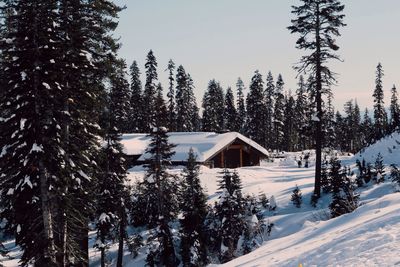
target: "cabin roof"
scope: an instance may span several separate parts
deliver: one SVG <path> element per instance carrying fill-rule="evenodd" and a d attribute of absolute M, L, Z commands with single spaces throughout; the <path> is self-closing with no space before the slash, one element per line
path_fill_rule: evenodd
<path fill-rule="evenodd" d="M 229 132 L 220 134 L 212 132 L 172 132 L 168 134 L 169 138 L 169 142 L 176 145 L 174 149 L 175 153 L 170 160 L 177 162 L 187 160 L 189 150 L 192 148 L 197 157 L 197 162 L 204 162 L 208 160 L 224 148 L 232 143 L 237 139 L 249 145 L 265 156 L 268 156 L 268 151 L 252 140 L 236 132 Z M 141 155 L 138 160 L 141 161 L 147 160 L 148 156 L 145 151 L 150 141 L 150 137 L 146 134 L 123 134 L 121 142 L 124 148 L 124 152 L 128 155 Z"/>

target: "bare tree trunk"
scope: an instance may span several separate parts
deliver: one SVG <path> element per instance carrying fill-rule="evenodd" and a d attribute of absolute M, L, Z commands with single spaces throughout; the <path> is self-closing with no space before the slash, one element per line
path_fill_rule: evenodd
<path fill-rule="evenodd" d="M 119 241 L 118 254 L 116 267 L 122 267 L 123 261 L 123 251 L 124 247 L 125 231 L 125 222 L 126 218 L 125 209 L 124 205 L 121 202 L 121 215 L 120 213 L 121 220 L 119 226 Z"/>

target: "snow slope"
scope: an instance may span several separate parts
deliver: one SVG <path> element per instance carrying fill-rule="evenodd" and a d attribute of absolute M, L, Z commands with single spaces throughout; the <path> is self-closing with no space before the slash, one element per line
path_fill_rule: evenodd
<path fill-rule="evenodd" d="M 353 159 L 359 159 L 361 162 L 363 158 L 368 163 L 374 163 L 378 154 L 380 152 L 384 160 L 384 163 L 388 165 L 393 164 L 400 165 L 400 133 L 394 133 L 386 137 L 367 147 L 360 152 L 355 155 Z"/>
<path fill-rule="evenodd" d="M 393 185 L 389 182 L 378 185 L 370 185 L 361 191 L 361 206 L 355 212 L 334 219 L 328 220 L 330 196 L 323 196 L 316 209 L 309 204 L 314 182 L 314 168 L 298 168 L 294 157 L 299 158 L 300 153 L 292 153 L 272 163 L 265 163 L 259 167 L 250 167 L 237 169 L 242 180 L 244 193 L 253 194 L 266 193 L 268 197 L 274 196 L 278 206 L 276 212 L 266 212 L 267 220 L 274 224 L 271 235 L 261 246 L 251 253 L 240 257 L 221 266 L 296 266 L 300 263 L 306 266 L 400 266 L 400 200 L 400 193 L 394 193 Z M 218 184 L 219 169 L 211 169 L 201 167 L 201 180 L 208 193 L 210 204 L 219 197 Z M 294 207 L 290 201 L 291 193 L 297 184 L 302 191 L 304 203 L 300 209 Z M 125 251 L 124 266 L 129 267 L 138 267 L 144 265 L 144 254 L 140 254 L 135 260 Z M 136 167 L 130 170 L 129 177 L 131 182 L 143 178 L 144 170 L 140 167 Z M 90 252 L 91 266 L 95 267 L 99 266 L 99 252 L 92 248 Z M 108 254 L 112 261 L 111 266 L 115 266 L 116 245 L 111 247 Z M 340 157 L 347 164 L 354 164 L 355 158 L 349 157 Z M 6 262 L 6 266 L 17 266 L 17 260 Z M 182 169 L 176 168 L 171 171 L 179 175 Z M 14 248 L 13 255 L 18 257 L 19 251 Z M 95 233 L 90 233 L 93 238 Z"/>

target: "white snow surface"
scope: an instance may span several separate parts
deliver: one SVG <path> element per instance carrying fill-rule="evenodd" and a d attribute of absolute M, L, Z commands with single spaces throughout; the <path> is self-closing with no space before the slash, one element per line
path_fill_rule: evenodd
<path fill-rule="evenodd" d="M 266 221 L 274 224 L 270 235 L 260 247 L 248 254 L 222 265 L 213 264 L 209 266 L 277 267 L 297 266 L 301 263 L 304 267 L 309 266 L 341 266 L 345 267 L 358 266 L 400 266 L 400 198 L 400 193 L 396 193 L 392 184 L 388 181 L 379 185 L 369 185 L 357 191 L 361 194 L 360 201 L 360 207 L 352 213 L 344 215 L 334 219 L 329 219 L 329 211 L 328 206 L 331 200 L 330 195 L 324 195 L 320 200 L 316 208 L 311 207 L 310 200 L 314 183 L 314 168 L 298 168 L 295 159 L 300 157 L 300 153 L 285 154 L 286 158 L 278 159 L 273 162 L 263 162 L 261 167 L 248 167 L 236 169 L 242 180 L 244 194 L 253 194 L 257 195 L 264 191 L 269 199 L 273 195 L 278 205 L 276 211 L 265 211 Z M 214 203 L 222 193 L 218 188 L 218 178 L 222 169 L 211 169 L 202 166 L 200 178 L 203 186 L 207 191 L 209 204 Z M 138 257 L 133 259 L 127 249 L 124 253 L 124 267 L 130 267 L 145 266 L 145 249 L 139 251 Z M 96 243 L 94 230 L 90 235 L 90 267 L 99 267 L 100 252 L 92 246 Z M 297 183 L 302 192 L 303 202 L 301 208 L 294 207 L 290 200 L 292 192 Z M 145 172 L 143 166 L 137 166 L 129 170 L 128 178 L 131 184 L 138 179 L 143 179 Z M 112 266 L 116 265 L 117 243 L 110 247 L 107 254 Z M 5 245 L 11 249 L 11 256 L 20 257 L 20 251 L 12 247 L 12 241 Z M 341 161 L 354 167 L 355 158 L 341 156 Z M 18 266 L 18 260 L 14 260 L 2 262 L 0 256 L 0 262 L 9 267 Z M 182 168 L 176 167 L 169 171 L 174 174 L 181 174 Z M 309 162 L 313 161 L 312 154 Z"/>
<path fill-rule="evenodd" d="M 353 159 L 357 159 L 361 161 L 364 159 L 368 163 L 374 164 L 379 152 L 382 155 L 384 163 L 388 165 L 393 164 L 400 165 L 400 133 L 396 132 L 384 138 L 379 140 L 375 143 L 367 147 L 355 155 Z"/>
<path fill-rule="evenodd" d="M 219 134 L 211 132 L 192 132 L 188 133 L 176 132 L 172 132 L 168 134 L 169 138 L 168 139 L 170 143 L 177 146 L 173 149 L 176 153 L 172 157 L 171 161 L 184 161 L 187 159 L 190 148 L 193 148 L 194 152 L 198 158 L 198 162 L 203 162 L 208 159 L 238 138 L 244 142 L 249 144 L 267 156 L 269 152 L 255 142 L 237 132 L 231 132 Z M 144 160 L 150 156 L 144 153 L 150 142 L 150 137 L 145 134 L 123 134 L 121 142 L 124 147 L 124 152 L 129 155 L 142 155 L 138 160 Z"/>

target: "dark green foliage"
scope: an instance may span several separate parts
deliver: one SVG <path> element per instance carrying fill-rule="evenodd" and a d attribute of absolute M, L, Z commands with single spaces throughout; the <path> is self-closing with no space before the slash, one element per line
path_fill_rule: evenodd
<path fill-rule="evenodd" d="M 168 168 L 171 164 L 170 159 L 175 152 L 172 151 L 174 145 L 168 142 L 167 128 L 159 126 L 158 120 L 155 121 L 157 126 L 150 135 L 151 140 L 149 145 L 145 152 L 145 156 L 148 162 L 146 166 L 146 173 L 144 179 L 138 188 L 140 189 L 137 202 L 145 205 L 144 214 L 140 214 L 146 219 L 146 226 L 150 229 L 152 234 L 147 242 L 149 248 L 150 254 L 148 254 L 149 260 L 151 259 L 163 265 L 170 266 L 175 266 L 177 262 L 172 238 L 172 234 L 169 223 L 176 219 L 178 209 L 177 196 L 176 190 L 177 186 L 176 177 L 168 173 Z"/>
<path fill-rule="evenodd" d="M 220 132 L 224 130 L 224 95 L 223 90 L 219 83 L 214 80 L 211 80 L 208 85 L 207 91 L 205 92 L 202 105 L 203 105 L 202 128 L 203 131 L 207 131 Z"/>
<path fill-rule="evenodd" d="M 283 132 L 283 141 L 281 147 L 283 150 L 288 151 L 294 151 L 296 146 L 297 136 L 296 128 L 295 127 L 296 123 L 296 119 L 297 117 L 295 113 L 295 101 L 293 97 L 289 94 L 289 95 L 285 97 L 284 119 Z"/>
<path fill-rule="evenodd" d="M 279 74 L 276 84 L 275 88 L 274 97 L 274 112 L 273 117 L 274 135 L 275 137 L 274 144 L 273 148 L 279 150 L 283 150 L 284 126 L 285 119 L 284 116 L 285 116 L 284 111 L 285 111 L 283 89 L 284 91 L 284 84 L 282 76 Z"/>
<path fill-rule="evenodd" d="M 269 205 L 269 201 L 265 193 L 261 193 L 259 196 L 259 200 L 261 205 L 264 209 L 267 209 Z"/>
<path fill-rule="evenodd" d="M 139 234 L 133 234 L 135 235 L 131 235 L 127 240 L 127 244 L 128 248 L 131 253 L 133 258 L 136 258 L 138 255 L 138 250 L 144 246 L 143 239 L 143 237 Z"/>
<path fill-rule="evenodd" d="M 328 174 L 328 162 L 325 157 L 323 161 L 322 160 L 321 173 L 321 186 L 323 193 L 327 193 L 331 192 L 331 182 L 330 177 Z"/>
<path fill-rule="evenodd" d="M 323 138 L 322 123 L 323 117 L 322 94 L 330 89 L 331 84 L 335 82 L 334 74 L 327 65 L 328 61 L 334 59 L 339 59 L 339 56 L 334 52 L 340 49 L 336 42 L 335 38 L 340 36 L 339 28 L 345 26 L 343 22 L 344 17 L 343 13 L 344 7 L 339 0 L 302 0 L 300 5 L 296 6 L 292 6 L 292 13 L 296 18 L 291 20 L 292 25 L 287 28 L 292 32 L 300 35 L 295 45 L 299 49 L 309 51 L 310 54 L 303 56 L 296 68 L 299 73 L 308 73 L 314 78 L 315 92 L 315 99 L 312 100 L 316 107 L 314 116 L 315 126 L 315 133 L 316 161 L 314 194 L 319 198 L 321 191 L 321 172 L 322 152 Z"/>
<path fill-rule="evenodd" d="M 383 70 L 382 65 L 379 63 L 377 67 L 376 72 L 375 89 L 373 94 L 374 102 L 374 123 L 375 135 L 373 139 L 378 140 L 385 136 L 387 128 L 388 122 L 387 114 L 385 109 L 384 102 L 383 81 L 382 81 L 384 73 Z"/>
<path fill-rule="evenodd" d="M 176 105 L 175 101 L 174 78 L 175 63 L 174 63 L 171 58 L 168 63 L 168 65 L 167 69 L 169 73 L 169 79 L 168 77 L 169 83 L 169 89 L 167 94 L 168 100 L 167 108 L 168 110 L 168 120 L 167 127 L 170 132 L 172 132 L 176 131 Z"/>
<path fill-rule="evenodd" d="M 143 110 L 144 128 L 145 132 L 149 133 L 154 126 L 155 128 L 156 122 L 156 114 L 155 112 L 157 108 L 156 104 L 157 90 L 157 82 L 158 78 L 157 69 L 157 62 L 152 50 L 150 50 L 147 56 L 145 65 L 146 71 L 146 81 L 144 89 L 143 98 L 143 104 L 144 102 Z"/>
<path fill-rule="evenodd" d="M 176 123 L 176 127 L 177 131 L 182 132 L 190 132 L 199 130 L 200 124 L 199 112 L 193 90 L 194 88 L 192 79 L 189 73 L 186 72 L 183 66 L 179 66 L 177 70 L 176 79 Z"/>
<path fill-rule="evenodd" d="M 158 127 L 166 127 L 168 123 L 168 113 L 163 96 L 163 89 L 161 85 L 161 83 L 160 82 L 157 86 L 157 95 L 155 101 L 155 113 L 157 120 Z M 166 128 L 167 130 L 168 132 L 168 128 Z"/>
<path fill-rule="evenodd" d="M 333 195 L 331 204 L 329 206 L 331 213 L 332 218 L 334 218 L 344 214 L 349 213 L 355 210 L 358 206 L 358 202 L 359 196 L 354 190 L 355 190 L 354 186 L 351 181 L 347 176 L 346 169 L 342 169 L 340 161 L 336 158 L 332 158 L 330 161 L 330 165 L 331 165 L 329 174 L 332 182 L 332 191 Z"/>
<path fill-rule="evenodd" d="M 291 200 L 294 206 L 298 208 L 300 208 L 302 203 L 302 195 L 301 191 L 297 185 L 296 185 L 295 189 L 292 191 Z"/>
<path fill-rule="evenodd" d="M 236 84 L 237 90 L 237 131 L 243 134 L 244 132 L 244 128 L 246 121 L 246 115 L 247 117 L 246 111 L 244 95 L 243 90 L 244 92 L 245 88 L 243 81 L 239 77 L 238 80 Z"/>
<path fill-rule="evenodd" d="M 392 182 L 394 182 L 396 185 L 398 189 L 400 186 L 400 171 L 398 167 L 394 164 L 392 164 L 391 167 L 391 172 L 390 174 Z"/>
<path fill-rule="evenodd" d="M 247 111 L 246 132 L 245 130 L 247 136 L 259 144 L 264 146 L 265 144 L 266 133 L 265 108 L 263 81 L 262 76 L 257 70 L 252 78 L 250 86 L 250 91 L 248 95 L 246 101 Z"/>
<path fill-rule="evenodd" d="M 296 101 L 294 110 L 295 118 L 295 129 L 296 133 L 295 140 L 295 150 L 300 151 L 304 150 L 308 148 L 306 131 L 307 129 L 308 119 L 307 121 L 308 102 L 306 88 L 306 83 L 305 85 L 304 77 L 300 74 L 298 85 L 296 92 Z"/>
<path fill-rule="evenodd" d="M 266 134 L 265 147 L 269 149 L 275 148 L 274 147 L 274 126 L 273 122 L 274 114 L 274 103 L 275 89 L 275 85 L 272 73 L 269 70 L 266 80 L 266 85 L 264 93 L 265 101 L 265 126 Z"/>
<path fill-rule="evenodd" d="M 231 88 L 229 87 L 227 90 L 225 97 L 224 115 L 225 119 L 225 129 L 228 131 L 238 131 L 239 129 L 239 125 L 237 125 L 237 121 L 238 116 L 235 105 L 233 93 Z"/>
<path fill-rule="evenodd" d="M 219 221 L 219 231 L 218 235 L 219 241 L 219 258 L 222 263 L 232 260 L 237 247 L 237 243 L 245 226 L 243 201 L 243 197 L 241 191 L 241 180 L 236 172 L 231 173 L 226 168 L 222 173 L 223 175 L 220 180 L 220 189 L 223 191 L 216 206 L 216 215 Z"/>
<path fill-rule="evenodd" d="M 104 265 L 105 255 L 107 244 L 107 240 L 120 240 L 118 261 L 121 267 L 122 259 L 123 245 L 127 235 L 126 230 L 127 221 L 126 210 L 129 205 L 129 193 L 128 189 L 125 185 L 126 177 L 125 157 L 121 143 L 121 129 L 127 126 L 127 116 L 129 104 L 128 85 L 124 78 L 125 73 L 124 71 L 125 65 L 123 61 L 117 61 L 114 66 L 116 70 L 110 78 L 110 84 L 111 86 L 106 109 L 104 130 L 105 134 L 104 141 L 106 142 L 100 152 L 99 168 L 101 169 L 98 178 L 96 205 L 97 225 L 97 241 L 96 246 L 101 252 L 102 265 Z"/>
<path fill-rule="evenodd" d="M 383 163 L 383 158 L 381 154 L 379 152 L 378 154 L 375 162 L 374 169 L 374 175 L 373 179 L 377 184 L 381 183 L 385 181 L 385 175 L 386 177 L 385 171 L 385 167 Z"/>
<path fill-rule="evenodd" d="M 181 239 L 181 254 L 183 266 L 206 266 L 208 262 L 207 255 L 206 237 L 208 234 L 205 227 L 205 221 L 207 214 L 207 199 L 199 179 L 199 166 L 196 162 L 196 156 L 191 148 L 186 167 L 183 172 L 183 180 L 181 184 L 180 209 L 182 213 L 182 218 L 180 222 L 181 227 L 180 231 Z"/>
<path fill-rule="evenodd" d="M 130 69 L 131 82 L 130 86 L 131 90 L 130 109 L 129 114 L 129 132 L 136 133 L 141 133 L 145 132 L 144 117 L 144 103 L 142 88 L 142 84 L 140 80 L 140 71 L 136 61 L 134 61 L 131 66 Z"/>
<path fill-rule="evenodd" d="M 398 101 L 398 95 L 397 90 L 395 85 L 394 84 L 391 90 L 391 95 L 390 114 L 391 115 L 390 118 L 391 118 L 390 123 L 390 131 L 392 132 L 398 130 L 400 126 L 400 107 Z"/>

